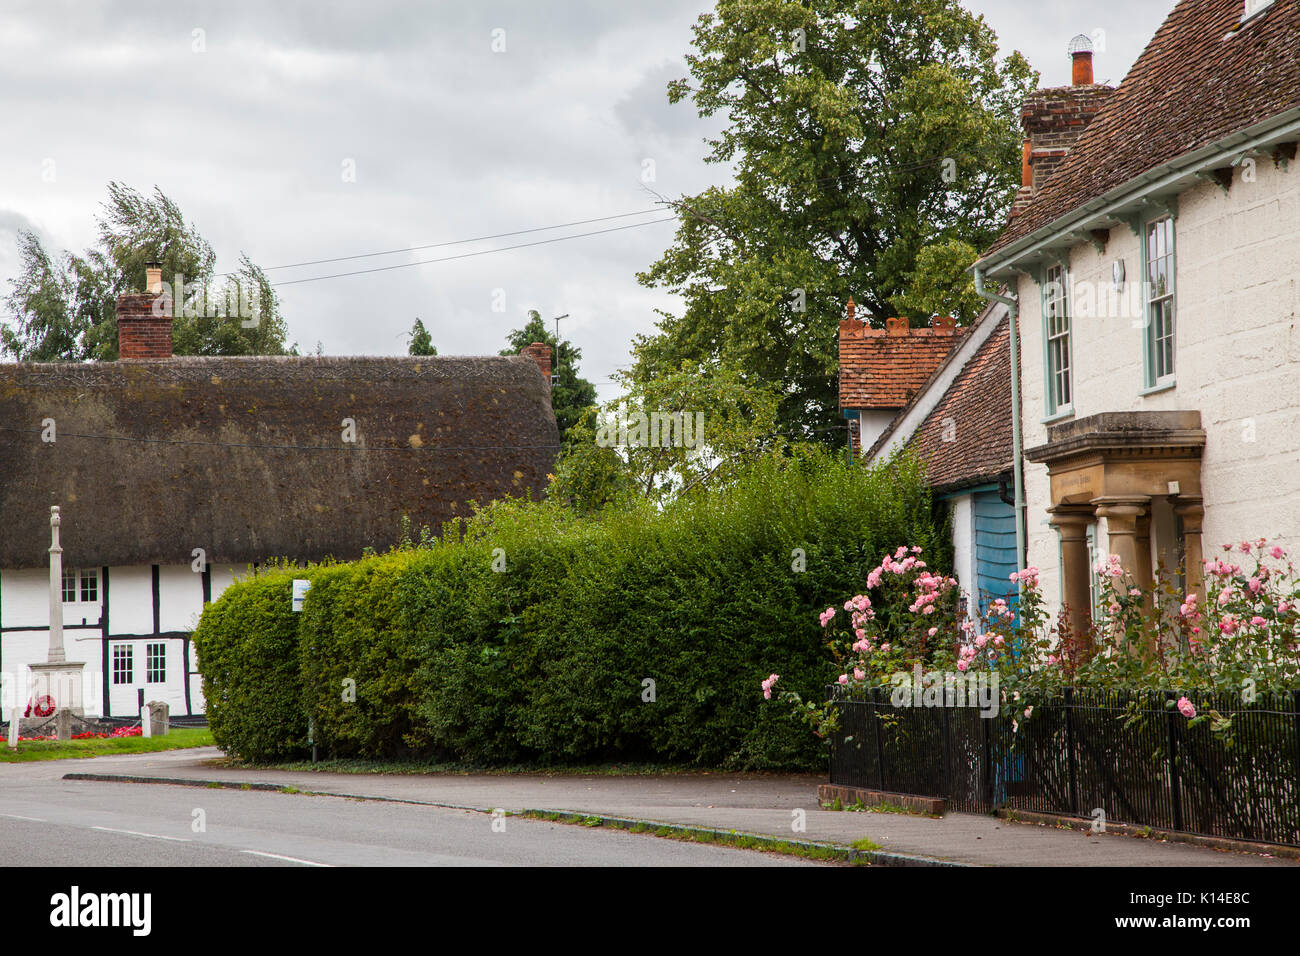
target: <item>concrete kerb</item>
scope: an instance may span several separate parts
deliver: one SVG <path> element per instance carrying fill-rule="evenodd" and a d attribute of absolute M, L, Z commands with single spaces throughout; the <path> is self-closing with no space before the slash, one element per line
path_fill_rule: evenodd
<path fill-rule="evenodd" d="M 660 833 L 669 838 L 698 839 L 723 845 L 747 842 L 756 844 L 753 848 L 789 853 L 789 847 L 797 855 L 823 855 L 828 859 L 853 864 L 898 867 L 970 867 L 974 864 L 882 850 L 864 850 L 836 843 L 782 838 L 767 834 L 574 811 L 530 808 L 506 812 L 510 816 L 575 825 L 607 827 L 631 832 Z M 207 789 L 212 788 L 281 793 L 424 806 L 490 814 L 501 808 L 462 805 L 393 797 L 310 790 L 270 783 L 125 774 L 73 772 L 62 775 L 64 780 L 93 782 L 154 784 Z"/>

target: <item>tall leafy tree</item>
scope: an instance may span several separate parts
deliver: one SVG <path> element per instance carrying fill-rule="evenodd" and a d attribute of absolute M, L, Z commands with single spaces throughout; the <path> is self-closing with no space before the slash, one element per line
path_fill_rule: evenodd
<path fill-rule="evenodd" d="M 582 417 L 585 410 L 596 403 L 597 394 L 594 384 L 577 374 L 581 351 L 567 340 L 558 340 L 554 332 L 548 332 L 539 312 L 530 309 L 528 321 L 522 329 L 515 330 L 506 335 L 510 347 L 501 351 L 500 355 L 515 355 L 531 343 L 546 343 L 552 348 L 552 371 L 558 378 L 552 389 L 552 403 L 562 443 L 568 444 L 571 440 L 570 432 Z"/>
<path fill-rule="evenodd" d="M 115 307 L 118 294 L 143 291 L 145 262 L 159 261 L 168 289 L 181 288 L 173 304 L 173 349 L 176 354 L 218 355 L 285 354 L 287 330 L 277 297 L 263 270 L 242 254 L 236 272 L 218 276 L 213 248 L 184 217 L 177 205 L 158 188 L 149 196 L 114 181 L 108 187 L 109 196 L 96 218 L 97 244 L 82 255 L 66 252 L 53 258 L 33 233 L 19 235 L 20 271 L 4 300 L 11 321 L 0 330 L 0 348 L 21 360 L 46 361 L 114 360 L 118 357 Z"/>
<path fill-rule="evenodd" d="M 408 354 L 414 356 L 437 356 L 437 348 L 433 345 L 431 336 L 419 318 L 417 318 L 410 333 L 410 342 L 408 348 Z"/>
<path fill-rule="evenodd" d="M 686 57 L 690 75 L 668 85 L 671 102 L 692 101 L 702 116 L 723 115 L 730 123 L 710 145 L 708 160 L 731 169 L 736 183 L 670 201 L 681 219 L 673 245 L 639 279 L 645 286 L 670 288 L 685 300 L 681 314 L 662 313 L 657 332 L 634 343 L 634 378 L 645 382 L 689 363 L 729 362 L 752 379 L 776 385 L 784 392 L 778 421 L 791 435 L 813 438 L 835 435 L 837 324 L 850 293 L 865 316 L 878 325 L 897 310 L 919 321 L 932 303 L 963 302 L 965 277 L 953 263 L 953 252 L 982 247 L 994 238 L 1017 185 L 1020 157 L 1019 104 L 1038 79 L 1019 53 L 1000 58 L 993 29 L 954 0 L 719 0 L 715 11 L 701 16 L 694 28 L 694 52 Z M 921 278 L 926 294 L 908 299 L 908 289 Z M 951 278 L 954 290 L 935 290 L 936 279 Z"/>

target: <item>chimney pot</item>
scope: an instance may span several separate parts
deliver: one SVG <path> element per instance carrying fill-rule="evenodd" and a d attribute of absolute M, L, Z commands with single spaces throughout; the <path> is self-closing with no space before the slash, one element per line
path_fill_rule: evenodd
<path fill-rule="evenodd" d="M 150 261 L 145 264 L 146 279 L 145 286 L 146 292 L 156 294 L 161 293 L 162 281 L 162 273 L 161 264 L 156 261 Z"/>
<path fill-rule="evenodd" d="M 1094 84 L 1093 63 L 1093 44 L 1088 36 L 1081 34 L 1072 39 L 1068 49 L 1072 59 L 1072 85 L 1077 86 Z"/>

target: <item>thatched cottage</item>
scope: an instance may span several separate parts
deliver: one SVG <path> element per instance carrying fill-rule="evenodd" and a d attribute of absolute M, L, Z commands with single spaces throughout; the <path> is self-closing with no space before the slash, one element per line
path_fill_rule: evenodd
<path fill-rule="evenodd" d="M 203 608 L 252 565 L 283 557 L 299 561 L 357 558 L 367 547 L 382 551 L 398 540 L 404 515 L 416 528 L 470 515 L 474 502 L 542 493 L 559 444 L 550 395 L 549 348 L 535 345 L 514 357 L 172 357 L 171 319 L 154 294 L 121 296 L 116 307 L 122 360 L 114 363 L 0 364 L 0 665 L 12 699 L 22 703 L 30 664 L 45 660 L 49 627 L 49 509 L 58 504 L 62 513 L 64 640 L 69 660 L 86 662 L 85 713 L 119 717 L 138 713 L 138 697 L 169 702 L 173 714 L 200 714 L 204 707 L 190 635 Z M 160 288 L 160 274 L 150 269 L 148 288 Z"/>

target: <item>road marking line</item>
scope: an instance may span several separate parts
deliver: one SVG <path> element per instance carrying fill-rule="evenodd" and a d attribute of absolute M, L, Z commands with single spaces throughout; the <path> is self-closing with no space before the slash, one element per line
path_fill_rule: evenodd
<path fill-rule="evenodd" d="M 155 839 L 159 839 L 177 842 L 192 842 L 187 838 L 178 838 L 169 836 L 153 834 L 136 831 L 98 826 L 94 826 L 90 829 L 102 831 L 118 833 Z"/>
<path fill-rule="evenodd" d="M 0 813 L 0 817 L 2 817 L 35 822 L 48 822 L 42 818 L 38 818 L 13 814 L 8 814 Z"/>
<path fill-rule="evenodd" d="M 246 849 L 239 852 L 254 855 L 297 863 L 310 866 L 323 867 L 332 867 L 332 864 L 313 861 L 273 853 Z"/>

